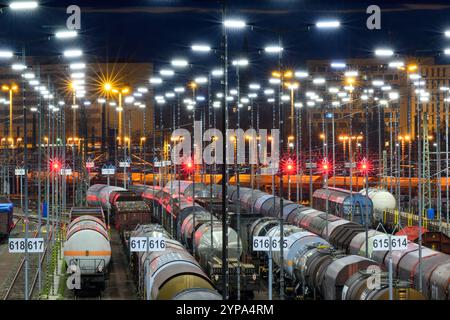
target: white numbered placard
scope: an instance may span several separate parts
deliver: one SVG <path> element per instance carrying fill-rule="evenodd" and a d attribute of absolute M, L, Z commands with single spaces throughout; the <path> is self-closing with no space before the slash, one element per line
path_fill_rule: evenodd
<path fill-rule="evenodd" d="M 273 251 L 280 251 L 281 244 L 280 246 L 281 241 L 280 237 L 274 237 L 258 236 L 253 238 L 253 251 L 270 251 L 270 249 Z M 286 238 L 284 238 L 283 241 L 283 249 L 286 249 L 288 246 L 288 242 Z"/>
<path fill-rule="evenodd" d="M 25 238 L 9 238 L 8 243 L 9 252 L 12 253 L 24 253 L 27 247 L 27 252 L 32 253 L 43 253 L 44 251 L 44 239 L 42 238 L 29 238 L 28 237 L 27 242 Z"/>
<path fill-rule="evenodd" d="M 119 162 L 119 167 L 123 167 L 121 168 L 126 167 L 130 167 L 130 163 L 128 162 Z"/>
<path fill-rule="evenodd" d="M 24 176 L 25 174 L 25 169 L 15 169 L 15 175 L 18 176 Z"/>
<path fill-rule="evenodd" d="M 407 248 L 408 241 L 407 236 L 391 236 L 391 248 L 389 245 L 389 236 L 387 235 L 378 235 L 371 238 L 370 239 L 373 251 L 386 251 L 390 249 L 393 250 L 406 250 Z"/>
<path fill-rule="evenodd" d="M 306 163 L 306 168 L 309 169 L 313 169 L 317 168 L 317 164 L 315 163 Z"/>
<path fill-rule="evenodd" d="M 154 167 L 163 167 L 170 166 L 172 164 L 171 161 L 165 161 L 159 162 L 161 161 L 158 161 L 154 162 Z"/>
<path fill-rule="evenodd" d="M 133 252 L 159 251 L 164 251 L 166 247 L 166 243 L 164 238 L 160 237 L 131 237 L 130 240 L 130 251 Z"/>
<path fill-rule="evenodd" d="M 72 169 L 70 168 L 65 168 L 67 169 L 62 169 L 60 170 L 60 174 L 63 175 L 69 176 L 72 175 Z"/>
<path fill-rule="evenodd" d="M 345 165 L 344 163 L 345 168 L 350 168 L 350 167 L 352 168 L 356 168 L 356 164 L 355 162 L 349 163 L 351 162 L 345 162 Z"/>
<path fill-rule="evenodd" d="M 102 168 L 102 175 L 114 175 L 115 173 L 115 169 L 113 168 Z"/>

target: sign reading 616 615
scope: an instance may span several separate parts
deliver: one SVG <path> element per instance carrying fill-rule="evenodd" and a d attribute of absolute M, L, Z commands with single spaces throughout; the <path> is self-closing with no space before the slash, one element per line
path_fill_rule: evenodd
<path fill-rule="evenodd" d="M 257 237 L 253 237 L 253 251 L 279 251 L 281 247 L 280 243 L 281 243 L 280 237 L 255 236 Z M 284 238 L 283 241 L 283 249 L 285 249 L 288 247 L 288 243 L 286 238 Z"/>

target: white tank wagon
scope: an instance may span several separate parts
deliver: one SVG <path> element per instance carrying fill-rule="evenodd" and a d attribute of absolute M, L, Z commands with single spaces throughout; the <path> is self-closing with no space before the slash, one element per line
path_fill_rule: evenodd
<path fill-rule="evenodd" d="M 111 251 L 110 240 L 105 223 L 101 219 L 88 215 L 84 215 L 75 219 L 69 224 L 63 250 L 65 262 L 67 263 L 69 273 L 79 273 L 81 277 L 80 287 L 74 289 L 87 289 L 91 288 L 104 289 L 105 285 L 105 280 L 108 273 L 108 267 L 111 257 Z"/>
<path fill-rule="evenodd" d="M 383 210 L 391 210 L 396 208 L 396 200 L 394 196 L 389 192 L 385 189 L 373 188 L 368 188 L 366 193 L 366 189 L 362 189 L 359 193 L 363 195 L 367 195 L 372 200 L 373 206 L 373 219 L 377 222 L 382 221 L 383 217 Z"/>
<path fill-rule="evenodd" d="M 164 251 L 154 251 L 131 253 L 131 259 L 135 277 L 138 281 L 139 288 L 142 295 L 151 300 L 221 300 L 221 296 L 214 287 L 207 275 L 204 272 L 193 256 L 188 253 L 181 243 L 171 238 L 170 234 L 161 225 L 152 224 L 138 226 L 130 235 L 134 237 L 160 237 L 165 239 L 166 246 Z"/>
<path fill-rule="evenodd" d="M 207 222 L 202 224 L 201 224 L 194 234 L 194 253 L 198 256 L 200 261 L 206 264 L 213 256 L 222 257 L 223 237 L 221 222 L 213 222 L 213 224 Z M 228 258 L 232 260 L 240 260 L 243 250 L 242 243 L 238 246 L 238 236 L 235 230 L 229 227 L 228 228 L 228 242 L 227 249 Z"/>
<path fill-rule="evenodd" d="M 284 225 L 283 227 L 284 239 L 287 245 L 284 249 L 284 258 L 283 262 L 285 271 L 291 278 L 295 278 L 295 262 L 298 257 L 303 255 L 308 250 L 312 247 L 323 246 L 329 246 L 328 242 L 314 234 L 292 225 Z M 276 225 L 269 230 L 266 235 L 268 237 L 280 237 L 280 226 Z M 281 266 L 280 251 L 272 251 L 274 263 Z"/>
<path fill-rule="evenodd" d="M 90 186 L 86 193 L 86 197 L 88 205 L 92 207 L 96 207 L 101 206 L 105 210 L 111 209 L 110 194 L 114 191 L 126 191 L 126 189 L 119 187 L 113 186 L 109 186 L 102 184 L 95 184 Z"/>

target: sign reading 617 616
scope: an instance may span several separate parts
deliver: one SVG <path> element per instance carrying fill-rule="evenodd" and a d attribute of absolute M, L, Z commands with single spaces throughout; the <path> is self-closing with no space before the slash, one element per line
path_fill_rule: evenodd
<path fill-rule="evenodd" d="M 164 251 L 166 248 L 166 243 L 164 238 L 162 237 L 130 237 L 130 251 L 132 252 L 136 252 L 159 251 Z"/>

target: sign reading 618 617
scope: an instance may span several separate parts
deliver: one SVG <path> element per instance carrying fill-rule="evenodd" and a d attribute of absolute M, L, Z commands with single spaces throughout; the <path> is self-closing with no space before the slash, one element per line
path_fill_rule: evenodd
<path fill-rule="evenodd" d="M 29 239 L 21 238 L 9 238 L 8 243 L 8 248 L 10 253 L 25 253 L 25 251 L 29 252 L 30 253 L 40 253 L 44 252 L 44 239 L 42 238 L 27 238 Z"/>

